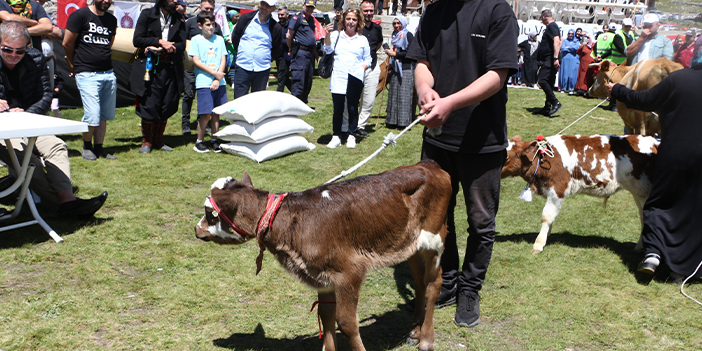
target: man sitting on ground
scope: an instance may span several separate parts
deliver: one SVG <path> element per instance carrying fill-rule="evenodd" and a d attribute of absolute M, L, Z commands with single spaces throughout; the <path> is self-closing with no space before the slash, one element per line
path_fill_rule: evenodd
<path fill-rule="evenodd" d="M 49 109 L 53 95 L 50 87 L 48 74 L 42 54 L 39 50 L 27 46 L 31 39 L 26 26 L 18 21 L 7 21 L 0 24 L 0 112 L 26 112 L 40 114 L 45 114 Z M 70 177 L 70 167 L 67 146 L 63 140 L 51 135 L 37 137 L 34 153 L 43 158 L 43 163 L 36 155 L 32 155 L 30 162 L 36 167 L 29 188 L 38 195 L 44 208 L 55 210 L 58 217 L 65 218 L 89 218 L 102 207 L 107 197 L 107 192 L 90 199 L 78 199 L 73 193 Z M 23 159 L 28 139 L 12 139 L 12 144 L 19 160 Z M 4 142 L 0 140 L 0 159 L 10 166 L 12 163 Z"/>

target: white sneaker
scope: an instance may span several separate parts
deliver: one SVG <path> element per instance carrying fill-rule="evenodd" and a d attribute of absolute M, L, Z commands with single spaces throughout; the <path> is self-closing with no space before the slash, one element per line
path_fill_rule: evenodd
<path fill-rule="evenodd" d="M 341 145 L 341 141 L 339 137 L 334 135 L 330 142 L 326 145 L 328 148 L 332 149 L 336 148 Z"/>
<path fill-rule="evenodd" d="M 347 140 L 346 147 L 350 149 L 352 149 L 356 147 L 356 141 L 354 135 L 349 135 Z"/>

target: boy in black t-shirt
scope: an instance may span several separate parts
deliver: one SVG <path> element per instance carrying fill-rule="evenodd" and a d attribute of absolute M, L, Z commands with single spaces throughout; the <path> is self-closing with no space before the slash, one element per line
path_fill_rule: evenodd
<path fill-rule="evenodd" d="M 67 60 L 75 77 L 84 107 L 84 114 L 82 121 L 88 123 L 90 131 L 83 133 L 83 148 L 82 155 L 84 159 L 93 161 L 100 157 L 111 159 L 117 159 L 102 148 L 106 132 L 106 121 L 115 119 L 117 79 L 113 71 L 111 56 L 111 47 L 114 41 L 117 25 L 116 17 L 107 11 L 112 4 L 112 0 L 94 0 L 92 4 L 74 12 L 69 16 L 66 26 L 66 31 L 63 42 Z M 93 148 L 93 139 L 95 143 Z"/>
<path fill-rule="evenodd" d="M 480 292 L 491 257 L 495 233 L 495 218 L 499 203 L 501 169 L 505 161 L 507 143 L 506 112 L 507 90 L 505 83 L 508 76 L 516 73 L 518 66 L 516 61 L 518 29 L 517 20 L 508 3 L 503 0 L 443 0 L 429 4 L 421 19 L 414 41 L 410 46 L 406 57 L 418 61 L 415 73 L 415 84 L 419 98 L 420 112 L 428 114 L 421 120 L 425 127 L 421 158 L 435 160 L 451 177 L 453 194 L 448 213 L 448 232 L 441 260 L 443 284 L 436 306 L 441 307 L 457 303 L 455 322 L 458 326 L 473 327 L 480 323 Z M 463 189 L 468 214 L 469 234 L 463 266 L 460 272 L 454 213 L 459 184 Z"/>

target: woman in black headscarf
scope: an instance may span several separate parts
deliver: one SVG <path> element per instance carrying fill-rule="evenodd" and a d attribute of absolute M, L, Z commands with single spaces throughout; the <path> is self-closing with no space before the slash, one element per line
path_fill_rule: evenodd
<path fill-rule="evenodd" d="M 658 149 L 658 158 L 656 163 L 652 189 L 643 210 L 644 225 L 642 231 L 642 236 L 645 252 L 645 257 L 638 267 L 639 272 L 653 274 L 661 260 L 669 266 L 675 278 L 693 275 L 702 260 L 702 200 L 702 150 L 699 131 L 702 130 L 702 119 L 699 112 L 699 101 L 702 94 L 702 36 L 695 44 L 695 54 L 691 62 L 691 68 L 676 71 L 649 90 L 641 91 L 633 91 L 620 84 L 607 84 L 612 97 L 623 102 L 630 108 L 645 111 L 655 111 L 660 115 L 662 140 Z M 698 270 L 695 276 L 701 276 Z"/>

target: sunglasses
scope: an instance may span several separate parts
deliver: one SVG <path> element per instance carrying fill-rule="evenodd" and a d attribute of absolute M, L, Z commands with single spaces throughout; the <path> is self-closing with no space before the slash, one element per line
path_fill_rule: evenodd
<path fill-rule="evenodd" d="M 27 49 L 25 48 L 19 48 L 17 49 L 5 46 L 1 46 L 0 48 L 0 52 L 1 51 L 8 54 L 14 53 L 18 55 L 22 55 L 26 53 Z"/>

